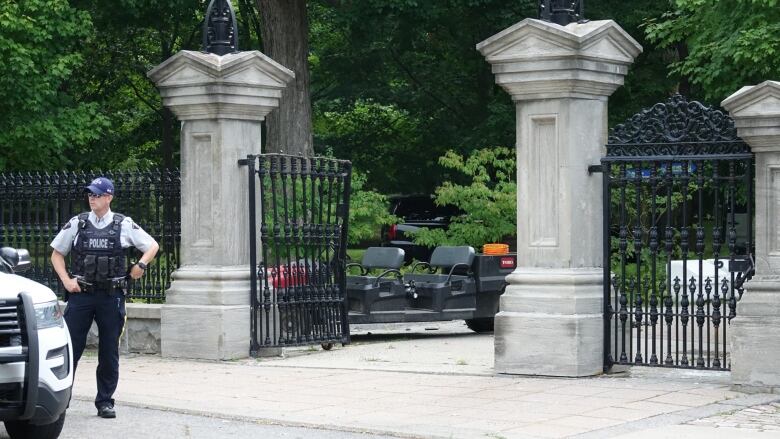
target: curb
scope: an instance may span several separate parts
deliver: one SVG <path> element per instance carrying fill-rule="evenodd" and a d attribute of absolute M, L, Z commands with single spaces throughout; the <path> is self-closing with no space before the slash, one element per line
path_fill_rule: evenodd
<path fill-rule="evenodd" d="M 159 405 L 138 403 L 126 401 L 121 401 L 121 405 L 130 407 L 182 414 L 217 419 L 267 425 L 302 428 L 352 433 L 378 435 L 404 439 L 425 439 L 429 438 L 438 439 L 451 439 L 451 436 L 419 435 L 409 434 L 370 428 L 357 428 L 345 426 L 326 424 L 309 423 L 292 421 L 287 421 L 271 418 L 254 417 L 238 415 L 231 415 L 215 412 L 174 408 Z M 83 402 L 94 402 L 93 398 L 77 396 L 73 396 L 73 399 Z"/>

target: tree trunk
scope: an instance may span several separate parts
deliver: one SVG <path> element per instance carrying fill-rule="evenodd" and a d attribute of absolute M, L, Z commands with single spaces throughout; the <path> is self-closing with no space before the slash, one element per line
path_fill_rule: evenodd
<path fill-rule="evenodd" d="M 294 71 L 296 79 L 283 90 L 279 109 L 272 111 L 266 118 L 267 134 L 265 152 L 280 152 L 288 154 L 313 156 L 313 145 L 308 60 L 308 23 L 306 0 L 257 0 L 262 20 L 261 27 L 262 45 L 266 54 L 277 62 Z"/>

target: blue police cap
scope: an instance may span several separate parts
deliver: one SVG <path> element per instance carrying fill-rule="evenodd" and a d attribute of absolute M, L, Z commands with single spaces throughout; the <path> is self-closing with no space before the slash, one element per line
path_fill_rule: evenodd
<path fill-rule="evenodd" d="M 114 194 L 114 187 L 113 183 L 110 179 L 103 177 L 97 177 L 87 186 L 85 187 L 85 191 L 86 191 L 99 195 L 107 194 L 112 195 Z"/>

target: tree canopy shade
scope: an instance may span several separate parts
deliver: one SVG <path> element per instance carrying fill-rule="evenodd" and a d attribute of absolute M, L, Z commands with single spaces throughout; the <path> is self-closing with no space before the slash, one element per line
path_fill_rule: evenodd
<path fill-rule="evenodd" d="M 139 167 L 162 166 L 166 168 L 177 167 L 179 123 L 170 111 L 162 107 L 159 92 L 145 75 L 149 70 L 182 49 L 200 50 L 202 41 L 202 21 L 206 6 L 199 0 L 120 0 L 108 2 L 101 0 L 71 0 L 72 4 L 92 16 L 93 38 L 79 48 L 88 61 L 74 79 L 84 99 L 95 103 L 99 106 L 102 116 L 110 122 L 110 128 L 80 155 L 73 158 L 79 168 L 95 167 L 98 157 L 102 167 Z"/>
<path fill-rule="evenodd" d="M 623 84 L 609 99 L 609 125 L 614 126 L 622 123 L 628 118 L 643 108 L 649 107 L 664 100 L 670 95 L 680 91 L 681 85 L 679 77 L 669 77 L 667 65 L 670 58 L 677 56 L 668 49 L 660 48 L 647 38 L 642 27 L 649 18 L 661 16 L 668 8 L 667 1 L 651 0 L 585 0 L 585 17 L 592 20 L 612 19 L 643 46 L 643 51 L 631 66 Z"/>
<path fill-rule="evenodd" d="M 474 48 L 478 42 L 523 18 L 536 15 L 536 0 L 513 1 L 499 0 L 454 0 L 431 2 L 403 0 L 329 1 L 310 1 L 313 99 L 315 111 L 315 145 L 320 150 L 331 149 L 336 156 L 352 159 L 357 168 L 367 171 L 370 185 L 386 192 L 432 191 L 443 176 L 437 159 L 448 150 L 468 152 L 486 145 L 514 145 L 514 110 L 509 96 L 495 86 L 491 69 Z"/>
<path fill-rule="evenodd" d="M 671 63 L 671 73 L 689 79 L 706 99 L 717 103 L 743 86 L 780 78 L 780 0 L 673 0 L 671 4 L 671 9 L 659 18 L 649 18 L 647 22 L 647 34 L 651 41 L 658 43 L 662 48 L 672 48 L 681 43 L 687 46 L 687 55 Z"/>
<path fill-rule="evenodd" d="M 475 49 L 475 44 L 525 18 L 538 16 L 538 0 L 232 0 L 238 22 L 240 50 L 260 49 L 296 73 L 296 85 L 289 85 L 292 105 L 284 107 L 268 120 L 267 140 L 271 151 L 329 154 L 352 161 L 366 178 L 364 187 L 387 193 L 433 192 L 443 182 L 455 177 L 454 183 L 469 184 L 456 170 L 441 166 L 438 159 L 450 150 L 465 157 L 480 149 L 515 145 L 514 106 L 508 94 L 495 84 L 490 66 Z M 0 166 L 11 169 L 177 166 L 179 122 L 161 104 L 159 94 L 145 73 L 181 49 L 199 50 L 206 0 L 7 0 L 0 3 L 0 52 L 5 58 L 0 77 Z M 669 77 L 667 63 L 678 59 L 678 45 L 655 37 L 652 26 L 647 28 L 657 44 L 646 40 L 642 23 L 661 25 L 675 16 L 663 16 L 670 4 L 653 0 L 586 0 L 585 16 L 590 19 L 614 19 L 646 49 L 631 68 L 625 84 L 610 99 L 610 125 L 623 122 L 626 117 L 673 94 L 689 72 Z M 715 3 L 745 8 L 744 23 L 727 23 L 729 8 L 719 6 L 705 12 L 709 20 L 746 31 L 760 24 L 759 8 L 739 0 L 721 0 Z M 777 34 L 771 34 L 773 19 L 766 19 L 767 46 L 775 47 Z M 743 81 L 723 74 L 712 79 L 712 84 Z M 682 34 L 694 54 L 698 37 Z M 667 29 L 685 29 L 683 20 L 668 23 Z M 774 65 L 776 56 L 761 60 L 759 55 L 752 62 Z M 695 22 L 703 12 L 692 6 L 688 13 Z M 695 0 L 680 0 L 680 4 L 697 5 Z M 309 91 L 305 89 L 307 70 L 310 74 Z M 712 95 L 711 103 L 724 97 Z"/>
<path fill-rule="evenodd" d="M 452 172 L 439 166 L 438 158 L 450 149 L 461 154 L 497 145 L 510 146 L 515 144 L 515 109 L 508 94 L 497 86 L 489 65 L 475 48 L 476 44 L 527 17 L 537 17 L 538 0 L 452 0 L 429 2 L 406 0 L 309 0 L 312 83 L 315 147 L 320 151 L 331 150 L 336 156 L 350 159 L 369 176 L 367 185 L 385 192 L 431 192 Z M 647 17 L 658 16 L 666 10 L 666 5 L 656 0 L 593 0 L 586 3 L 586 17 L 593 19 L 614 19 L 646 48 L 631 69 L 625 84 L 610 100 L 611 123 L 619 123 L 642 107 L 654 104 L 676 89 L 675 79 L 667 77 L 665 51 L 658 51 L 644 39 L 640 26 Z"/>
<path fill-rule="evenodd" d="M 79 46 L 91 38 L 92 24 L 89 13 L 72 8 L 66 0 L 25 0 L 0 2 L 0 77 L 0 169 L 46 169 L 59 168 L 69 164 L 68 151 L 77 151 L 101 136 L 107 126 L 105 118 L 101 116 L 97 105 L 80 100 L 80 91 L 69 78 L 85 63 Z"/>

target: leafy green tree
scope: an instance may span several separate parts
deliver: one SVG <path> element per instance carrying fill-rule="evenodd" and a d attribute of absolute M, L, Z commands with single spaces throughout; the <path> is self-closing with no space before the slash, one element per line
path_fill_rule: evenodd
<path fill-rule="evenodd" d="M 538 0 L 448 0 L 429 2 L 402 0 L 309 0 L 312 85 L 315 149 L 331 148 L 338 157 L 351 159 L 367 172 L 369 185 L 385 192 L 430 192 L 442 181 L 443 175 L 436 159 L 448 150 L 467 155 L 473 150 L 498 145 L 512 145 L 515 140 L 515 109 L 508 94 L 497 86 L 489 65 L 474 47 L 477 43 L 527 17 L 537 17 Z M 643 107 L 655 104 L 677 88 L 677 79 L 667 77 L 666 65 L 667 49 L 659 50 L 645 39 L 640 26 L 646 18 L 661 16 L 667 5 L 656 0 L 588 0 L 585 17 L 593 20 L 614 19 L 646 48 L 632 67 L 625 84 L 610 100 L 610 124 L 615 125 Z M 368 104 L 375 112 L 366 113 Z"/>
<path fill-rule="evenodd" d="M 670 65 L 672 74 L 687 78 L 699 89 L 699 93 L 712 102 L 717 103 L 743 86 L 753 84 L 780 77 L 780 7 L 778 0 L 673 0 L 669 11 L 659 18 L 647 20 L 646 31 L 649 39 L 664 48 L 673 48 L 683 43 L 687 48 L 687 55 L 675 59 Z"/>
<path fill-rule="evenodd" d="M 332 149 L 334 155 L 340 157 L 348 157 L 356 168 L 369 170 L 362 176 L 374 183 L 380 190 L 391 191 L 409 184 L 409 176 L 406 170 L 425 161 L 434 161 L 433 157 L 425 158 L 419 148 L 420 127 L 416 120 L 404 111 L 393 105 L 383 104 L 368 100 L 359 100 L 352 103 L 352 108 L 347 108 L 334 102 L 321 102 L 317 103 L 318 115 L 314 128 L 323 144 L 340 146 Z"/>
<path fill-rule="evenodd" d="M 352 245 L 371 240 L 376 240 L 383 226 L 397 223 L 399 219 L 388 212 L 388 197 L 375 191 L 367 190 L 365 186 L 366 179 L 365 174 L 353 170 L 351 186 L 348 238 L 348 244 Z"/>
<path fill-rule="evenodd" d="M 427 3 L 416 0 L 307 0 L 304 8 L 279 11 L 294 12 L 298 24 L 308 22 L 309 50 L 296 50 L 296 60 L 307 53 L 311 77 L 311 99 L 315 150 L 320 154 L 328 149 L 341 158 L 351 159 L 366 174 L 366 187 L 388 193 L 432 192 L 446 176 L 436 159 L 448 150 L 467 155 L 475 149 L 514 143 L 514 106 L 509 96 L 496 84 L 489 65 L 475 49 L 475 44 L 524 18 L 537 16 L 537 0 L 445 0 Z M 115 0 L 32 0 L 2 2 L 0 49 L 5 56 L 2 79 L 2 164 L 17 169 L 67 166 L 73 168 L 175 166 L 178 162 L 178 120 L 161 104 L 158 92 L 145 72 L 182 49 L 199 50 L 206 0 Z M 677 79 L 668 77 L 665 66 L 671 51 L 647 42 L 638 27 L 647 18 L 660 17 L 668 5 L 652 0 L 592 0 L 587 3 L 586 16 L 591 19 L 613 18 L 645 46 L 645 52 L 632 67 L 623 87 L 610 99 L 610 124 L 620 123 L 629 115 L 660 100 L 677 86 Z M 233 0 L 239 23 L 239 45 L 242 50 L 262 49 L 260 34 L 268 19 L 258 8 L 259 0 Z M 293 37 L 300 40 L 302 26 L 297 26 Z M 288 4 L 274 0 L 277 8 Z M 307 141 L 292 141 L 298 147 Z"/>
<path fill-rule="evenodd" d="M 436 160 L 448 150 L 467 155 L 473 149 L 514 142 L 514 107 L 509 96 L 496 85 L 489 66 L 475 48 L 477 43 L 524 18 L 536 15 L 536 0 L 453 0 L 430 2 L 399 0 L 315 0 L 310 1 L 312 90 L 315 122 L 315 149 L 331 148 L 338 157 L 354 160 L 369 176 L 368 185 L 384 192 L 431 192 L 442 180 L 442 171 Z M 335 120 L 353 123 L 349 132 L 343 124 L 335 129 L 329 122 Z"/>
<path fill-rule="evenodd" d="M 4 60 L 0 65 L 0 170 L 47 169 L 62 167 L 69 164 L 69 151 L 76 150 L 101 136 L 107 125 L 96 104 L 81 100 L 70 79 L 83 65 L 85 60 L 79 50 L 81 45 L 92 40 L 92 23 L 89 15 L 70 6 L 67 0 L 0 1 L 0 56 Z"/>
<path fill-rule="evenodd" d="M 415 234 L 415 242 L 430 247 L 441 245 L 469 245 L 478 248 L 487 243 L 503 241 L 516 234 L 516 167 L 514 150 L 502 147 L 479 149 L 466 158 L 452 151 L 448 151 L 439 161 L 445 168 L 454 170 L 466 177 L 467 184 L 460 184 L 447 181 L 436 189 L 436 204 L 457 206 L 464 213 L 453 218 L 451 223 L 447 229 L 431 229 L 423 228 Z"/>
<path fill-rule="evenodd" d="M 104 118 L 110 121 L 110 128 L 99 138 L 87 145 L 74 159 L 77 167 L 86 169 L 98 166 L 116 168 L 177 167 L 179 162 L 179 135 L 180 123 L 169 109 L 163 107 L 158 90 L 146 75 L 149 70 L 182 50 L 200 50 L 202 45 L 202 24 L 208 0 L 118 0 L 109 2 L 97 0 L 71 0 L 71 4 L 92 16 L 95 38 L 81 50 L 88 61 L 72 80 L 83 99 L 97 104 Z M 254 0 L 232 0 L 238 20 L 240 50 L 259 49 L 259 18 Z"/>
<path fill-rule="evenodd" d="M 71 0 L 73 5 L 92 16 L 96 38 L 83 48 L 84 55 L 89 61 L 73 80 L 85 100 L 97 103 L 103 116 L 110 121 L 111 129 L 87 147 L 78 158 L 77 167 L 90 168 L 97 166 L 126 168 L 160 166 L 170 168 L 178 165 L 178 143 L 179 123 L 170 111 L 162 107 L 159 92 L 146 75 L 149 70 L 183 49 L 198 50 L 201 45 L 201 27 L 206 4 L 199 0 L 171 0 L 163 2 L 147 0 L 119 0 L 112 2 L 96 0 Z"/>
<path fill-rule="evenodd" d="M 586 0 L 585 14 L 587 19 L 596 20 L 612 19 L 643 46 L 643 51 L 630 67 L 623 86 L 619 87 L 609 99 L 609 127 L 622 123 L 628 118 L 640 110 L 665 100 L 671 93 L 678 92 L 690 97 L 699 97 L 692 95 L 684 77 L 670 76 L 667 67 L 670 57 L 676 57 L 678 47 L 661 47 L 655 42 L 647 38 L 642 25 L 648 20 L 659 17 L 668 9 L 666 1 L 650 0 Z"/>

